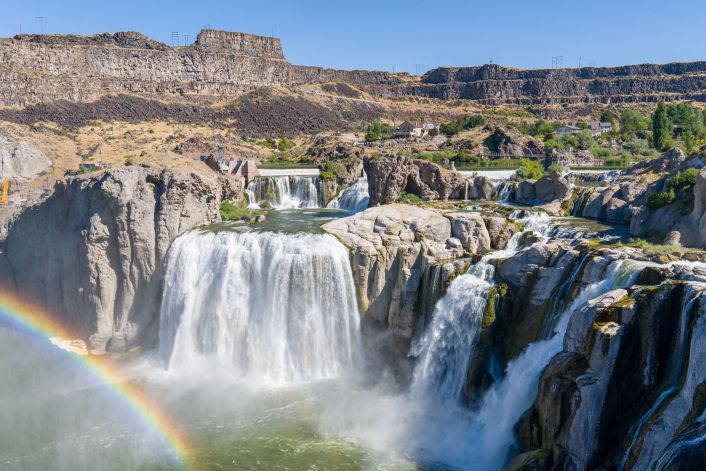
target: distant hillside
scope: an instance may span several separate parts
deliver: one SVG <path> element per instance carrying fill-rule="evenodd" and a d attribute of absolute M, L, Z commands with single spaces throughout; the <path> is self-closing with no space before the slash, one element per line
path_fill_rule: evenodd
<path fill-rule="evenodd" d="M 380 94 L 413 95 L 449 100 L 461 99 L 478 101 L 487 104 L 507 104 L 530 105 L 553 104 L 654 102 L 661 98 L 670 100 L 683 99 L 706 101 L 706 62 L 658 64 L 648 64 L 601 68 L 589 67 L 570 69 L 543 69 L 525 70 L 493 65 L 486 65 L 478 67 L 438 68 L 427 72 L 418 83 L 409 83 L 379 89 Z"/>
<path fill-rule="evenodd" d="M 706 101 L 706 62 L 637 65 L 607 68 L 553 69 L 522 70 L 495 65 L 435 69 L 419 77 L 380 71 L 340 70 L 290 64 L 286 59 L 279 39 L 235 32 L 202 30 L 194 44 L 183 47 L 172 47 L 135 32 L 107 33 L 90 36 L 68 35 L 21 35 L 0 40 L 0 107 L 23 107 L 62 100 L 72 102 L 93 102 L 110 95 L 132 95 L 144 99 L 206 104 L 223 101 L 260 87 L 276 87 L 294 88 L 312 84 L 349 83 L 375 97 L 417 96 L 445 100 L 469 100 L 488 105 L 511 104 L 533 106 L 565 104 L 653 102 L 661 98 Z"/>

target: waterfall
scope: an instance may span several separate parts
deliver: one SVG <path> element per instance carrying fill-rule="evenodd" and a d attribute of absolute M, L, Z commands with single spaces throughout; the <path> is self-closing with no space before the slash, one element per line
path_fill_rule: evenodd
<path fill-rule="evenodd" d="M 333 236 L 316 234 L 245 233 L 193 231 L 178 238 L 170 250 L 161 312 L 160 350 L 169 370 L 217 368 L 237 378 L 253 377 L 276 382 L 313 380 L 338 376 L 353 363 L 359 340 L 359 314 L 347 250 Z"/>
<path fill-rule="evenodd" d="M 621 461 L 620 469 L 625 469 L 631 454 L 644 428 L 665 401 L 673 396 L 678 390 L 678 384 L 681 379 L 683 367 L 683 361 L 686 355 L 688 332 L 691 321 L 693 308 L 697 298 L 692 290 L 687 296 L 682 308 L 679 320 L 679 334 L 677 338 L 677 342 L 670 363 L 671 366 L 669 375 L 668 384 L 649 409 L 638 421 L 631 429 L 632 438 Z"/>
<path fill-rule="evenodd" d="M 618 260 L 611 263 L 604 274 L 603 279 L 586 287 L 560 316 L 555 329 L 550 338 L 530 344 L 520 355 L 509 363 L 504 378 L 488 390 L 481 399 L 479 409 L 474 412 L 471 421 L 477 454 L 476 460 L 483 465 L 478 469 L 501 469 L 514 442 L 514 429 L 521 416 L 534 402 L 541 374 L 555 354 L 561 351 L 563 339 L 571 316 L 585 306 L 588 301 L 613 289 L 631 285 L 639 265 Z"/>
<path fill-rule="evenodd" d="M 571 212 L 571 216 L 576 217 L 582 217 L 584 210 L 589 198 L 593 193 L 592 189 L 583 188 L 581 189 L 574 189 L 575 201 Z"/>
<path fill-rule="evenodd" d="M 310 208 L 320 207 L 319 178 L 314 176 L 258 176 L 248 186 L 246 190 L 249 201 L 249 208 L 258 209 L 269 207 L 277 209 Z"/>
<path fill-rule="evenodd" d="M 367 209 L 369 203 L 368 182 L 366 177 L 364 177 L 359 179 L 356 183 L 343 191 L 340 196 L 331 200 L 327 206 L 327 208 L 336 209 L 341 209 L 352 213 L 356 213 Z"/>
<path fill-rule="evenodd" d="M 525 231 L 514 235 L 508 243 L 506 249 L 490 253 L 484 257 L 464 274 L 454 279 L 445 295 L 437 302 L 432 316 L 420 337 L 414 341 L 410 350 L 410 356 L 417 357 L 411 389 L 412 395 L 418 397 L 432 397 L 444 401 L 457 401 L 462 395 L 469 363 L 479 333 L 483 315 L 494 275 L 495 267 L 491 262 L 496 259 L 506 258 L 517 252 L 523 233 L 530 231 L 538 233 L 544 242 L 543 236 L 549 229 L 549 217 L 545 213 L 533 212 L 518 221 L 525 224 Z"/>
<path fill-rule="evenodd" d="M 506 203 L 511 201 L 513 193 L 517 185 L 516 182 L 510 181 L 503 181 L 498 184 L 497 190 L 498 196 L 498 201 Z"/>
<path fill-rule="evenodd" d="M 683 431 L 680 429 L 685 418 L 694 406 L 694 401 L 698 386 L 706 381 L 706 343 L 702 340 L 706 334 L 706 304 L 703 300 L 705 285 L 690 284 L 684 299 L 689 300 L 696 298 L 695 306 L 689 307 L 691 319 L 686 319 L 687 333 L 679 332 L 687 346 L 683 350 L 681 344 L 676 346 L 675 356 L 671 361 L 676 362 L 677 369 L 674 373 L 680 376 L 675 382 L 678 389 L 673 395 L 664 400 L 662 405 L 658 407 L 658 413 L 646 422 L 640 435 L 640 445 L 639 452 L 629 467 L 633 469 L 673 469 L 670 465 L 677 457 L 692 450 L 696 451 L 706 440 L 706 427 L 704 413 L 693 422 L 692 426 Z"/>

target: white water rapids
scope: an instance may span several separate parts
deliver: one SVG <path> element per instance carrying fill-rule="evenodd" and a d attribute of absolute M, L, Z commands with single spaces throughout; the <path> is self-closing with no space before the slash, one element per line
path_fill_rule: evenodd
<path fill-rule="evenodd" d="M 436 305 L 433 316 L 426 330 L 412 348 L 410 353 L 418 357 L 410 396 L 420 404 L 419 408 L 431 407 L 434 412 L 419 414 L 417 427 L 423 432 L 414 445 L 417 452 L 434 462 L 438 458 L 438 439 L 445 435 L 448 443 L 473 443 L 463 453 L 442 447 L 446 454 L 451 453 L 456 460 L 453 464 L 463 469 L 501 469 L 514 442 L 514 428 L 523 414 L 533 404 L 541 374 L 553 356 L 561 350 L 563 338 L 571 316 L 586 305 L 588 301 L 615 288 L 628 286 L 640 267 L 632 262 L 614 261 L 607 269 L 603 279 L 586 287 L 570 305 L 559 313 L 556 325 L 547 339 L 530 344 L 517 358 L 510 362 L 503 378 L 489 389 L 472 411 L 463 410 L 459 405 L 466 379 L 466 373 L 478 336 L 489 289 L 492 285 L 494 266 L 490 263 L 493 259 L 509 257 L 517 252 L 521 233 L 511 239 L 506 249 L 485 256 L 465 274 L 456 278 L 449 287 L 447 293 Z M 550 218 L 540 213 L 533 213 L 523 220 L 526 231 L 530 230 L 540 235 L 540 243 L 544 243 L 551 230 Z M 448 414 L 438 414 L 438 408 L 455 411 Z"/>
<path fill-rule="evenodd" d="M 328 203 L 327 208 L 334 209 L 340 209 L 354 213 L 362 211 L 368 207 L 369 201 L 368 183 L 367 178 L 363 177 L 358 180 L 355 184 L 343 190 L 339 197 L 335 198 Z"/>
<path fill-rule="evenodd" d="M 276 209 L 309 208 L 321 207 L 321 198 L 318 185 L 319 181 L 317 176 L 291 176 L 264 176 L 256 177 L 248 186 L 246 190 L 249 202 L 249 209 L 260 209 L 268 207 Z"/>
<path fill-rule="evenodd" d="M 288 235 L 275 233 L 195 232 L 180 237 L 171 249 L 161 312 L 160 341 L 162 355 L 170 370 L 216 368 L 232 377 L 261 379 L 274 382 L 311 380 L 336 377 L 352 365 L 359 340 L 359 315 L 347 250 L 334 237 L 327 235 L 302 234 Z"/>

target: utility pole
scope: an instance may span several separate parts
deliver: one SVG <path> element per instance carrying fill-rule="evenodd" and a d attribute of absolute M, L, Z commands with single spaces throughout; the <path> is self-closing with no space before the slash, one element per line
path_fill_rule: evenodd
<path fill-rule="evenodd" d="M 20 21 L 19 26 L 19 33 L 21 36 L 22 32 L 22 24 Z"/>
<path fill-rule="evenodd" d="M 189 36 L 190 35 L 186 34 L 184 36 L 184 45 L 187 46 L 189 45 Z"/>
<path fill-rule="evenodd" d="M 173 32 L 171 33 L 172 41 L 172 47 L 176 47 L 179 46 L 179 33 L 177 32 Z"/>
<path fill-rule="evenodd" d="M 42 16 L 38 16 L 34 18 L 38 21 L 40 27 L 40 31 L 42 35 L 44 34 L 44 30 L 43 23 L 44 17 Z"/>
<path fill-rule="evenodd" d="M 581 66 L 581 61 L 582 57 L 580 55 L 579 59 L 579 63 L 578 67 L 580 70 Z"/>

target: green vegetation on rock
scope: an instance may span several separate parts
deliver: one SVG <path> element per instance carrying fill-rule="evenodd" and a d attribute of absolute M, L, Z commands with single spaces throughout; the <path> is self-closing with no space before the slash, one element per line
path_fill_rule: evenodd
<path fill-rule="evenodd" d="M 647 206 L 652 210 L 656 210 L 666 206 L 670 205 L 675 201 L 676 195 L 673 189 L 663 192 L 654 193 L 648 197 Z"/>
<path fill-rule="evenodd" d="M 413 204 L 417 204 L 422 202 L 422 199 L 418 196 L 412 193 L 408 193 L 403 191 L 400 195 L 398 199 L 398 202 L 403 203 Z"/>
<path fill-rule="evenodd" d="M 226 221 L 249 220 L 258 216 L 267 214 L 267 210 L 256 210 L 238 207 L 229 201 L 225 201 L 220 204 L 219 210 L 222 221 L 226 222 Z"/>
<path fill-rule="evenodd" d="M 535 180 L 540 178 L 544 176 L 545 172 L 543 167 L 538 161 L 526 159 L 520 159 L 519 166 L 512 178 L 517 181 L 530 180 Z"/>

